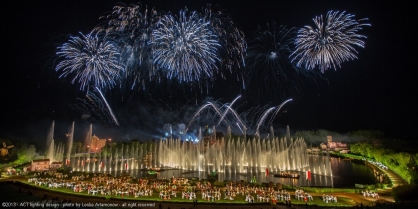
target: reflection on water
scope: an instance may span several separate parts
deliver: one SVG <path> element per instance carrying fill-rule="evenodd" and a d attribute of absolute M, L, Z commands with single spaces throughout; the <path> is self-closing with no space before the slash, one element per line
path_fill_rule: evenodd
<path fill-rule="evenodd" d="M 293 186 L 305 186 L 328 187 L 354 187 L 354 184 L 373 184 L 377 182 L 373 174 L 373 170 L 364 164 L 364 162 L 356 160 L 344 160 L 336 158 L 329 158 L 325 156 L 315 155 L 309 155 L 310 166 L 301 171 L 292 171 L 300 174 L 300 179 L 274 177 L 271 171 L 268 176 L 265 172 L 250 171 L 247 173 L 223 172 L 218 173 L 218 181 L 230 180 L 237 181 L 243 180 L 248 182 L 255 177 L 258 183 L 267 182 L 280 183 Z M 158 172 L 157 178 L 170 178 L 174 176 L 177 177 L 207 179 L 208 172 L 202 171 L 176 170 L 166 170 Z M 314 171 L 321 168 L 323 166 L 330 166 L 331 166 L 332 173 L 327 173 L 315 174 L 316 172 L 311 172 L 311 178 L 309 181 L 306 176 L 306 170 Z M 127 173 L 134 177 L 147 177 L 147 172 L 139 169 L 128 169 Z M 117 176 L 123 172 L 119 170 L 111 169 L 107 173 Z M 100 168 L 93 169 L 94 165 L 98 166 L 98 164 L 91 164 L 90 171 L 94 170 L 100 172 Z"/>
<path fill-rule="evenodd" d="M 333 175 L 334 187 L 354 187 L 354 184 L 371 184 L 378 183 L 373 173 L 373 169 L 366 165 L 363 161 L 359 160 L 342 159 L 336 158 L 332 158 L 331 164 Z"/>

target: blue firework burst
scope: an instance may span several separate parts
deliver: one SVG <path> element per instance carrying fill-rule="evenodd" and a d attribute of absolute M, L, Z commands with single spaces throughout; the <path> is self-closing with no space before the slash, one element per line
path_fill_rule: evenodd
<path fill-rule="evenodd" d="M 91 34 L 84 35 L 80 33 L 81 36 L 72 36 L 68 42 L 59 47 L 57 54 L 60 59 L 62 59 L 56 66 L 56 71 L 62 71 L 60 77 L 65 77 L 71 74 L 73 75 L 72 83 L 76 82 L 80 83 L 80 89 L 83 90 L 90 85 L 93 85 L 101 89 L 111 88 L 119 81 L 121 73 L 123 72 L 125 68 L 119 61 L 119 54 L 118 49 L 111 41 L 100 41 L 96 35 Z"/>
<path fill-rule="evenodd" d="M 199 13 L 193 12 L 187 15 L 187 10 L 181 10 L 179 16 L 175 16 L 170 14 L 163 16 L 157 24 L 156 29 L 152 32 L 151 43 L 154 46 L 152 51 L 154 62 L 163 72 L 169 78 L 176 78 L 181 82 L 187 82 L 198 81 L 201 79 L 208 78 L 212 79 L 218 69 L 217 65 L 220 61 L 219 52 L 220 46 L 216 33 L 210 30 L 210 22 L 200 17 Z"/>
<path fill-rule="evenodd" d="M 336 69 L 336 66 L 341 67 L 341 63 L 357 58 L 355 46 L 361 47 L 363 48 L 365 43 L 361 39 L 367 36 L 357 34 L 358 31 L 362 29 L 363 26 L 370 26 L 370 24 L 364 23 L 360 23 L 368 19 L 355 20 L 353 15 L 337 11 L 329 11 L 327 14 L 325 20 L 322 16 L 318 16 L 313 19 L 316 27 L 306 26 L 300 29 L 295 40 L 296 50 L 291 54 L 292 62 L 295 62 L 298 67 L 302 66 L 308 69 L 314 69 L 317 65 L 322 72 L 330 68 Z"/>

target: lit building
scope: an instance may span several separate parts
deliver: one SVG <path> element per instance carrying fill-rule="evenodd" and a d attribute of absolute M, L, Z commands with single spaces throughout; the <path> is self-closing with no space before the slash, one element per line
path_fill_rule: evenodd
<path fill-rule="evenodd" d="M 50 168 L 50 159 L 38 159 L 36 160 L 32 160 L 31 166 L 30 170 L 33 171 L 40 171 L 49 170 Z"/>
<path fill-rule="evenodd" d="M 327 143 L 326 145 L 322 143 L 320 145 L 323 150 L 327 149 L 335 151 L 342 151 L 346 153 L 349 151 L 349 148 L 347 143 L 339 142 L 335 142 L 332 140 L 332 136 L 327 136 Z M 346 151 L 343 151 L 344 150 Z"/>

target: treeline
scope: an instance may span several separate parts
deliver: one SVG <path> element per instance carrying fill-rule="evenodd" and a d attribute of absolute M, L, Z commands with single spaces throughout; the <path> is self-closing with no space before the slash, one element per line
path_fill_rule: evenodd
<path fill-rule="evenodd" d="M 358 154 L 382 163 L 402 177 L 406 181 L 410 184 L 418 184 L 418 153 L 398 152 L 395 151 L 390 147 L 385 146 L 383 142 L 375 141 L 373 143 L 367 142 L 358 142 L 350 145 L 350 149 L 352 154 Z"/>
<path fill-rule="evenodd" d="M 407 141 L 385 137 L 383 132 L 376 130 L 362 130 L 354 131 L 344 134 L 342 134 L 322 129 L 313 131 L 309 130 L 305 131 L 298 131 L 295 133 L 295 137 L 300 137 L 304 138 L 308 145 L 318 146 L 322 143 L 327 144 L 327 136 L 332 136 L 334 142 L 344 142 L 348 144 L 352 153 L 375 159 L 377 161 L 385 164 L 390 169 L 394 171 L 410 184 L 418 184 L 418 141 Z"/>
<path fill-rule="evenodd" d="M 343 134 L 323 129 L 317 130 L 308 130 L 298 131 L 294 134 L 296 138 L 304 138 L 306 142 L 310 145 L 314 146 L 318 146 L 322 143 L 327 143 L 327 136 L 332 136 L 333 141 L 338 142 L 352 143 L 361 142 L 371 142 L 384 139 L 384 133 L 380 131 L 376 130 L 363 130 L 355 131 Z"/>
<path fill-rule="evenodd" d="M 332 136 L 333 141 L 338 142 L 344 142 L 350 144 L 360 142 L 364 142 L 376 145 L 380 145 L 391 148 L 394 152 L 418 152 L 418 141 L 406 141 L 398 139 L 389 138 L 385 137 L 384 133 L 378 130 L 361 130 L 353 131 L 346 133 L 339 133 L 323 129 L 317 130 L 302 130 L 298 131 L 291 137 L 300 138 L 304 138 L 309 145 L 312 144 L 312 146 L 318 146 L 322 143 L 327 143 L 327 136 Z"/>

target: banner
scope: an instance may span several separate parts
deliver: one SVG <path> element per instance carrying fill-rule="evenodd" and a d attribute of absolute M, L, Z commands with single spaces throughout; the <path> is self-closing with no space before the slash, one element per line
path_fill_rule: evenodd
<path fill-rule="evenodd" d="M 306 172 L 306 178 L 307 180 L 311 180 L 311 171 L 309 170 L 307 171 Z"/>

